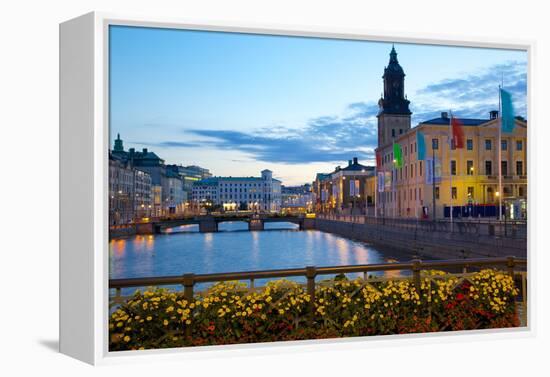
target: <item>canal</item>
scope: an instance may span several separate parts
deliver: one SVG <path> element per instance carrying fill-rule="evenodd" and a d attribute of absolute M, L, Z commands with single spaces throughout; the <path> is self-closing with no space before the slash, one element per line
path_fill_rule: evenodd
<path fill-rule="evenodd" d="M 289 268 L 302 268 L 309 265 L 320 266 L 371 264 L 410 260 L 412 255 L 394 250 L 375 247 L 369 244 L 344 238 L 334 234 L 313 230 L 300 231 L 294 223 L 267 223 L 265 231 L 248 231 L 246 222 L 227 222 L 219 224 L 219 233 L 198 233 L 198 225 L 189 225 L 171 229 L 160 235 L 138 235 L 126 238 L 114 239 L 110 241 L 109 274 L 111 278 L 126 278 L 180 275 L 187 273 L 206 273 L 229 272 Z M 386 273 L 397 277 L 400 272 L 392 271 Z"/>

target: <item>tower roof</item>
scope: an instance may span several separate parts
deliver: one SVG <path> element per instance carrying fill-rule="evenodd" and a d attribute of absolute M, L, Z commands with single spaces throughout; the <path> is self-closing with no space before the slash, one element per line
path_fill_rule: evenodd
<path fill-rule="evenodd" d="M 405 75 L 403 69 L 400 65 L 397 58 L 397 53 L 395 49 L 394 45 L 392 45 L 392 49 L 390 53 L 390 58 L 388 66 L 385 68 L 384 75 Z"/>

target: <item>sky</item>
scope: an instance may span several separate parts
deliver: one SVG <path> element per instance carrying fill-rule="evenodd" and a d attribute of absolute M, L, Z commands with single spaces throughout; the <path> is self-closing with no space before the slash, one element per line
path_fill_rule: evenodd
<path fill-rule="evenodd" d="M 384 68 L 388 63 L 392 43 L 363 41 L 118 26 L 110 26 L 110 129 L 111 145 L 119 132 L 126 148 L 148 148 L 169 163 L 201 166 L 209 169 L 215 176 L 260 176 L 260 171 L 267 168 L 287 186 L 312 182 L 318 172 L 329 173 L 355 156 L 364 164 L 374 164 L 374 151 L 377 142 L 376 115 L 383 86 L 382 77 Z M 411 103 L 412 127 L 423 121 L 438 117 L 441 112 L 452 110 L 457 117 L 487 118 L 490 110 L 498 109 L 498 84 L 512 93 L 516 114 L 527 117 L 527 53 L 523 51 L 395 43 L 398 59 L 406 74 L 405 91 Z"/>

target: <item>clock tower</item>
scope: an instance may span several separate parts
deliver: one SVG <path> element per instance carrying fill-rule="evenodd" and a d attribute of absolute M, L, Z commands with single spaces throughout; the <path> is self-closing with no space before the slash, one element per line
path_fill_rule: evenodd
<path fill-rule="evenodd" d="M 397 54 L 394 47 L 392 46 L 389 63 L 384 70 L 383 80 L 384 86 L 383 97 L 379 100 L 378 127 L 378 148 L 391 144 L 394 139 L 411 128 L 411 112 L 409 108 L 409 103 L 404 92 L 404 82 L 405 74 L 397 59 Z"/>

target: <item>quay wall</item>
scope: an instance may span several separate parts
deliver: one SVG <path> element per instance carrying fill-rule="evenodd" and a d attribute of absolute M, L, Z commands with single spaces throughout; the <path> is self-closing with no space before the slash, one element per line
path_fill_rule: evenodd
<path fill-rule="evenodd" d="M 401 227 L 380 224 L 358 223 L 316 218 L 315 223 L 315 229 L 326 232 L 337 234 L 344 237 L 382 246 L 390 247 L 411 253 L 411 256 L 417 255 L 420 259 L 445 259 L 487 257 L 503 257 L 508 256 L 527 257 L 527 242 L 525 238 L 518 238 L 481 234 L 465 233 Z"/>

